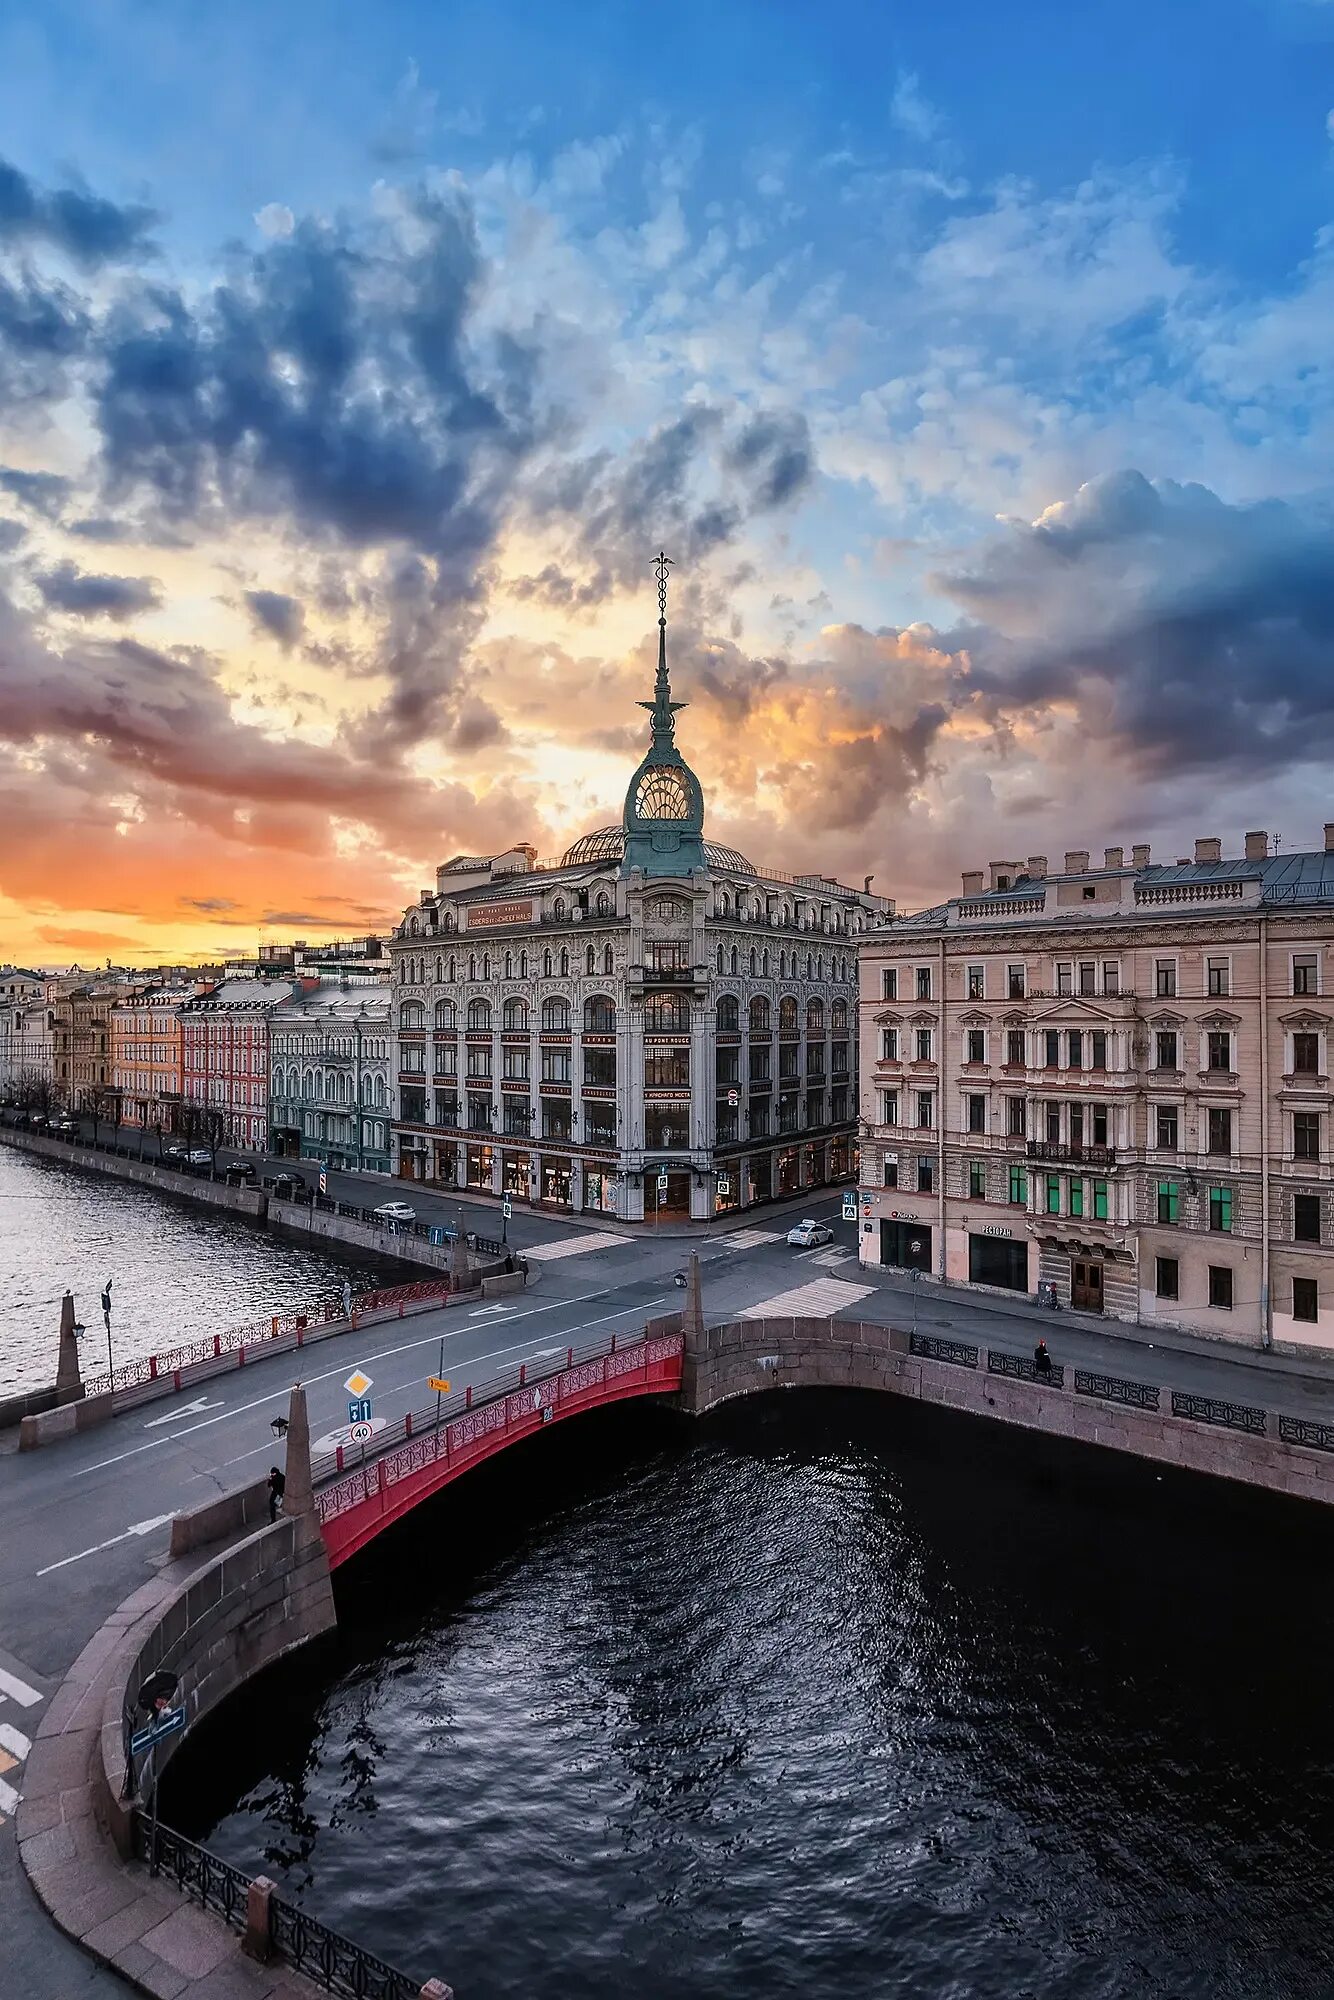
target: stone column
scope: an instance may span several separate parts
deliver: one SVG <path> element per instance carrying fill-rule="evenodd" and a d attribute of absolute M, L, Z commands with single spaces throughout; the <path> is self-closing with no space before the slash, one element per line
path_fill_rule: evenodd
<path fill-rule="evenodd" d="M 698 1254 L 692 1251 L 688 1263 L 686 1300 L 682 1313 L 682 1329 L 688 1342 L 698 1342 L 703 1338 L 704 1326 L 700 1265 Z"/>
<path fill-rule="evenodd" d="M 449 1248 L 449 1274 L 451 1291 L 460 1291 L 468 1288 L 470 1275 L 468 1255 L 463 1220 L 460 1213 L 455 1219 L 455 1233 Z"/>
<path fill-rule="evenodd" d="M 81 1377 L 77 1338 L 75 1334 L 75 1307 L 73 1295 L 67 1290 L 62 1298 L 56 1385 L 57 1403 L 63 1405 L 83 1398 L 84 1392 Z"/>
<path fill-rule="evenodd" d="M 285 1517 L 295 1519 L 317 1537 L 320 1532 L 313 1496 L 308 1415 L 304 1387 L 295 1383 L 290 1394 L 286 1448 L 283 1512 Z"/>

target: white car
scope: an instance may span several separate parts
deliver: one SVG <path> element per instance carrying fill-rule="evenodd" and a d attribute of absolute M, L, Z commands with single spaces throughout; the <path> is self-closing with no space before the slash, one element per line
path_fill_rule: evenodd
<path fill-rule="evenodd" d="M 813 1219 L 804 1219 L 788 1231 L 786 1241 L 789 1246 L 801 1248 L 811 1248 L 831 1242 L 833 1238 L 833 1231 L 827 1226 Z"/>
<path fill-rule="evenodd" d="M 400 1202 L 388 1202 L 375 1208 L 373 1214 L 377 1219 L 391 1223 L 413 1223 L 416 1219 L 416 1212 L 410 1205 Z"/>
<path fill-rule="evenodd" d="M 186 1157 L 188 1164 L 193 1167 L 210 1166 L 213 1162 L 213 1157 L 208 1148 L 191 1148 Z"/>

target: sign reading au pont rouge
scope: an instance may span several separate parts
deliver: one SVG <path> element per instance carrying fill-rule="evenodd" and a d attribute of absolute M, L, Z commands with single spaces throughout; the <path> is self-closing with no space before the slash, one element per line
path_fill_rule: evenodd
<path fill-rule="evenodd" d="M 475 928 L 531 922 L 533 912 L 533 905 L 530 899 L 469 906 L 467 913 L 467 928 Z"/>

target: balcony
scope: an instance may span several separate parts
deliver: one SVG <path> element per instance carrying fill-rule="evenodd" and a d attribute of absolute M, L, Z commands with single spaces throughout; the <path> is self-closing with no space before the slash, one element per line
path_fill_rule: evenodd
<path fill-rule="evenodd" d="M 1081 1165 L 1107 1168 L 1116 1165 L 1116 1150 L 1110 1146 L 1090 1144 L 1070 1144 L 1059 1142 L 1029 1140 L 1025 1148 L 1028 1160 L 1041 1163 Z"/>

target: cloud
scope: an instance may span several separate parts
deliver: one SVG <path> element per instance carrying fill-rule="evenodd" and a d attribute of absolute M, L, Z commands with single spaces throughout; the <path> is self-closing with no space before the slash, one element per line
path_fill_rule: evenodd
<path fill-rule="evenodd" d="M 255 212 L 254 221 L 263 236 L 272 239 L 289 238 L 295 231 L 295 217 L 293 212 L 287 205 L 271 201 Z"/>
<path fill-rule="evenodd" d="M 298 599 L 274 591 L 255 589 L 244 592 L 245 602 L 256 630 L 275 638 L 285 651 L 289 651 L 302 637 L 305 621 L 305 608 Z"/>
<path fill-rule="evenodd" d="M 154 210 L 142 205 L 121 206 L 78 187 L 45 190 L 11 164 L 0 159 L 0 244 L 24 246 L 42 242 L 68 255 L 75 263 L 90 269 L 143 256 L 152 249 L 147 233 L 160 218 Z"/>
<path fill-rule="evenodd" d="M 81 618 L 104 616 L 120 623 L 142 612 L 156 609 L 162 601 L 161 585 L 153 577 L 128 577 L 94 574 L 82 571 L 71 560 L 64 560 L 51 569 L 36 574 L 34 581 L 48 607 Z"/>
<path fill-rule="evenodd" d="M 903 133 L 920 142 L 929 141 L 939 133 L 943 124 L 942 116 L 921 93 L 918 76 L 915 72 L 899 70 L 890 106 L 891 121 Z"/>
<path fill-rule="evenodd" d="M 48 520 L 58 520 L 68 499 L 73 482 L 66 477 L 46 472 L 0 466 L 0 489 L 9 494 L 28 510 Z"/>

